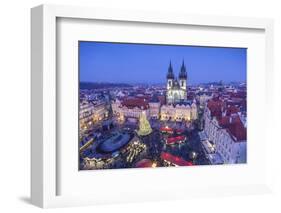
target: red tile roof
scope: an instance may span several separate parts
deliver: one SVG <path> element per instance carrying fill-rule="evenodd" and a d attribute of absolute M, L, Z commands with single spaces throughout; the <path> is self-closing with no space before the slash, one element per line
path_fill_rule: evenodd
<path fill-rule="evenodd" d="M 229 117 L 229 115 L 238 113 L 239 111 L 239 110 L 236 106 L 230 105 L 228 106 L 227 106 L 225 110 L 227 116 L 228 115 Z"/>
<path fill-rule="evenodd" d="M 167 152 L 162 152 L 161 154 L 161 158 L 164 160 L 168 161 L 176 165 L 181 166 L 192 166 L 193 164 L 192 162 L 184 160 L 183 158 L 176 156 L 173 155 Z"/>
<path fill-rule="evenodd" d="M 171 137 L 167 138 L 167 142 L 166 140 L 167 144 L 172 144 L 185 140 L 185 136 L 180 135 L 182 136 Z"/>
<path fill-rule="evenodd" d="M 127 99 L 123 100 L 122 105 L 127 107 L 130 108 L 135 108 L 135 107 L 145 110 L 149 108 L 148 101 L 146 99 L 140 98 L 130 98 L 132 99 Z"/>
<path fill-rule="evenodd" d="M 173 129 L 168 127 L 162 127 L 161 126 L 160 131 L 170 132 L 173 132 Z"/>
<path fill-rule="evenodd" d="M 225 126 L 226 128 L 229 124 L 229 116 L 226 116 L 222 117 L 219 119 L 218 120 L 219 125 L 224 128 Z"/>
<path fill-rule="evenodd" d="M 234 115 L 236 116 L 225 116 L 218 120 L 218 122 L 221 127 L 226 129 L 230 135 L 231 136 L 232 136 L 235 142 L 243 141 L 246 140 L 247 136 L 247 130 L 244 126 L 241 120 L 238 115 Z"/>
<path fill-rule="evenodd" d="M 138 168 L 141 168 L 152 167 L 153 163 L 151 160 L 147 159 L 143 159 L 139 161 L 138 161 L 135 166 Z"/>
<path fill-rule="evenodd" d="M 232 122 L 230 126 L 229 125 L 228 129 L 232 135 L 233 136 L 235 137 L 235 141 L 242 141 L 246 140 L 247 136 L 247 132 L 246 129 L 238 116 L 237 115 L 238 120 L 236 119 L 237 121 Z"/>
<path fill-rule="evenodd" d="M 211 116 L 221 117 L 222 112 L 223 102 L 220 100 L 209 100 L 207 106 L 209 109 L 211 113 Z"/>

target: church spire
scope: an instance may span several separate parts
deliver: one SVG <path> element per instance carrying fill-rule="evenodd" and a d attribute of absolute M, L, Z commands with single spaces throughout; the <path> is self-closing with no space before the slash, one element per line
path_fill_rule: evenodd
<path fill-rule="evenodd" d="M 172 66 L 171 61 L 170 59 L 170 61 L 167 75 L 167 79 L 174 79 L 174 75 Z"/>
<path fill-rule="evenodd" d="M 187 77 L 186 66 L 185 68 L 184 59 L 181 66 L 180 74 L 179 72 L 179 78 L 182 79 L 186 79 Z"/>

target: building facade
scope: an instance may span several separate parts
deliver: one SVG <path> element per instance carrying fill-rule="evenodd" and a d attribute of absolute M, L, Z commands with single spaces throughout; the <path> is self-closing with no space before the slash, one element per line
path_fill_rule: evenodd
<path fill-rule="evenodd" d="M 222 101 L 216 101 L 210 100 L 207 105 L 204 112 L 204 132 L 207 137 L 207 142 L 202 142 L 206 144 L 211 144 L 210 148 L 211 148 L 213 158 L 218 157 L 223 161 L 221 163 L 231 164 L 236 163 L 246 163 L 247 158 L 246 151 L 246 128 L 243 124 L 237 111 L 233 111 L 233 113 L 226 113 L 229 109 L 229 107 L 226 107 Z M 207 145 L 205 149 L 208 149 Z"/>
<path fill-rule="evenodd" d="M 86 102 L 85 101 L 80 104 L 79 117 L 80 128 L 83 129 L 85 129 L 92 125 L 93 119 L 94 109 L 94 105 L 92 103 Z"/>
<path fill-rule="evenodd" d="M 105 103 L 102 102 L 93 104 L 92 102 L 88 101 L 83 101 L 80 105 L 79 115 L 79 119 L 80 129 L 82 130 L 86 130 L 91 127 L 94 123 L 102 120 L 108 116 L 108 110 Z"/>
<path fill-rule="evenodd" d="M 133 98 L 131 99 L 129 99 L 121 101 L 117 100 L 113 102 L 112 103 L 112 110 L 114 115 L 121 119 L 130 118 L 139 119 L 140 115 L 144 112 L 146 115 L 146 116 L 150 118 L 150 114 L 149 105 L 147 101 L 141 99 Z"/>
<path fill-rule="evenodd" d="M 187 74 L 185 66 L 184 61 L 183 61 L 180 72 L 178 78 L 179 79 L 175 78 L 172 67 L 171 62 L 170 62 L 167 75 L 167 86 L 166 100 L 167 104 L 173 104 L 178 103 L 184 101 L 186 101 L 187 97 Z"/>
<path fill-rule="evenodd" d="M 160 115 L 160 112 L 161 106 L 160 102 L 149 102 L 149 108 L 150 114 L 150 118 L 155 119 L 159 119 Z"/>
<path fill-rule="evenodd" d="M 184 104 L 168 105 L 164 105 L 161 107 L 161 111 L 160 116 L 161 120 L 181 121 L 187 121 L 196 120 L 197 118 L 197 107 L 195 103 L 194 103 L 190 105 L 188 104 Z"/>

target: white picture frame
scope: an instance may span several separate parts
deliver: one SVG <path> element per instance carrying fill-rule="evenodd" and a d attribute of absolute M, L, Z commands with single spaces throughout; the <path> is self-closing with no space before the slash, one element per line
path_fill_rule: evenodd
<path fill-rule="evenodd" d="M 31 200 L 33 204 L 44 208 L 51 207 L 83 205 L 87 205 L 103 203 L 126 202 L 136 202 L 146 200 L 150 200 L 173 199 L 204 196 L 262 193 L 271 191 L 271 179 L 269 147 L 270 139 L 270 130 L 268 127 L 270 123 L 271 108 L 274 101 L 270 93 L 273 87 L 273 21 L 269 19 L 246 18 L 236 17 L 223 17 L 196 15 L 165 13 L 156 13 L 144 11 L 128 11 L 105 9 L 67 6 L 42 5 L 31 9 L 31 54 L 32 60 L 31 65 L 31 78 L 32 82 L 31 95 L 32 99 L 31 108 L 31 143 Z M 249 29 L 260 30 L 264 32 L 265 52 L 265 60 L 263 72 L 266 78 L 264 80 L 265 87 L 261 89 L 267 99 L 264 107 L 268 108 L 265 125 L 266 130 L 264 134 L 266 151 L 265 156 L 266 160 L 265 165 L 261 168 L 265 176 L 259 183 L 252 184 L 248 184 L 248 182 L 230 185 L 228 184 L 222 184 L 217 186 L 201 187 L 199 183 L 193 184 L 193 188 L 186 188 L 180 189 L 171 185 L 168 190 L 163 190 L 152 189 L 151 197 L 142 193 L 118 196 L 119 194 L 94 196 L 69 194 L 70 195 L 59 194 L 58 190 L 60 182 L 58 175 L 60 167 L 58 166 L 57 135 L 57 103 L 57 90 L 59 82 L 57 78 L 57 22 L 59 18 L 69 19 L 92 20 L 103 20 L 124 22 L 145 23 L 150 23 L 162 25 L 213 27 L 214 28 L 224 28 L 230 31 L 234 29 Z M 177 175 L 184 174 L 184 170 L 177 170 Z M 207 175 L 207 171 L 201 170 L 200 175 Z M 163 195 L 168 192 L 177 196 Z M 161 175 L 160 170 L 152 175 Z M 111 175 L 112 171 L 107 171 L 107 175 Z M 140 176 L 143 170 L 138 172 Z M 189 189 L 188 193 L 185 189 Z"/>

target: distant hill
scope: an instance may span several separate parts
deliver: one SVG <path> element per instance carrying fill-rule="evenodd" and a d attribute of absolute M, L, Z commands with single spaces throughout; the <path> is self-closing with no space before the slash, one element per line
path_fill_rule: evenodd
<path fill-rule="evenodd" d="M 131 87 L 133 86 L 128 84 L 122 83 L 102 83 L 86 82 L 80 82 L 80 89 L 101 89 L 106 88 L 123 87 Z"/>

